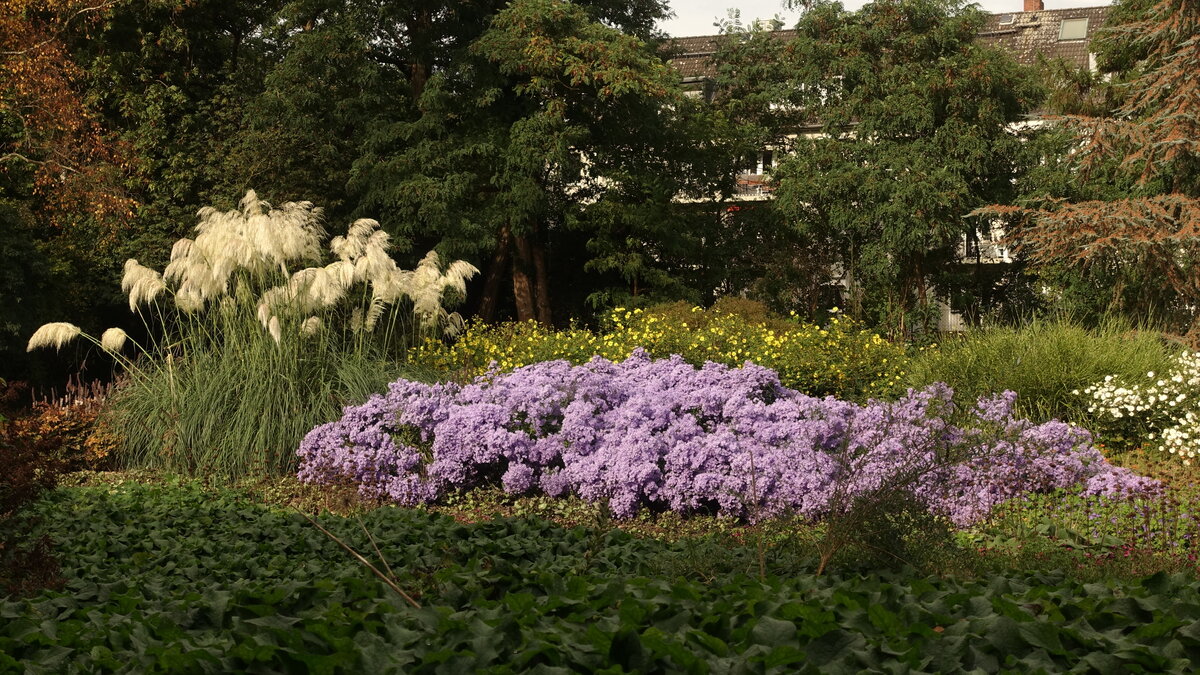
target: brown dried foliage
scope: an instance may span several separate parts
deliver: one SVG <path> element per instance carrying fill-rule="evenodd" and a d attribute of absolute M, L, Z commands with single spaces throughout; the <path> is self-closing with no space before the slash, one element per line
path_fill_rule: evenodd
<path fill-rule="evenodd" d="M 135 202 L 126 195 L 120 183 L 127 165 L 124 147 L 106 137 L 98 121 L 83 102 L 79 92 L 83 73 L 68 52 L 64 38 L 68 30 L 85 32 L 103 17 L 116 0 L 0 0 L 0 112 L 16 120 L 20 128 L 16 142 L 0 150 L 0 173 L 33 167 L 34 192 L 43 200 L 51 223 L 62 228 L 71 216 L 89 215 L 112 230 L 132 216 Z"/>
<path fill-rule="evenodd" d="M 10 514 L 45 491 L 55 487 L 59 475 L 72 471 L 105 469 L 111 464 L 113 453 L 118 445 L 118 439 L 99 419 L 108 395 L 108 387 L 100 385 L 82 386 L 75 382 L 61 399 L 37 401 L 28 414 L 0 423 L 0 517 Z"/>

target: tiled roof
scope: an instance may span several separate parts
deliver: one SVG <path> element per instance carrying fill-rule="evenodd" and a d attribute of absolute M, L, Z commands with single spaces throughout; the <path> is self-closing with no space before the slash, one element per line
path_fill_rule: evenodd
<path fill-rule="evenodd" d="M 1089 44 L 1094 34 L 1102 27 L 1108 14 L 1110 6 L 1084 8 L 1047 10 L 990 15 L 979 35 L 979 41 L 1009 51 L 1019 62 L 1029 65 L 1035 64 L 1039 53 L 1051 60 L 1061 58 L 1078 67 L 1089 67 Z M 1081 39 L 1059 40 L 1063 20 L 1087 19 L 1086 36 Z"/>
<path fill-rule="evenodd" d="M 668 44 L 668 48 L 678 55 L 670 60 L 671 64 L 685 81 L 696 78 L 715 76 L 715 64 L 712 60 L 717 50 L 719 42 L 726 36 L 716 35 L 674 38 Z M 788 42 L 796 37 L 796 30 L 780 30 L 771 32 L 771 36 Z"/>
<path fill-rule="evenodd" d="M 1035 64 L 1039 53 L 1051 59 L 1062 58 L 1079 67 L 1089 66 L 1088 46 L 1095 32 L 1103 25 L 1110 7 L 1102 6 L 1086 8 L 1046 10 L 989 15 L 978 37 L 981 43 L 997 46 L 1013 54 L 1017 61 L 1029 65 Z M 685 81 L 715 77 L 716 66 L 713 60 L 719 42 L 724 36 L 711 35 L 674 38 L 667 45 L 677 55 L 669 61 Z M 1070 19 L 1087 19 L 1086 37 L 1082 39 L 1059 40 L 1062 21 Z M 796 37 L 795 30 L 783 30 L 772 33 L 786 42 Z"/>

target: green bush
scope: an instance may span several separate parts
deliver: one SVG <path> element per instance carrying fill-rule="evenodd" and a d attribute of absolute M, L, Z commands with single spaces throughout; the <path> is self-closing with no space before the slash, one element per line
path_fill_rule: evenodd
<path fill-rule="evenodd" d="M 1087 410 L 1090 401 L 1077 393 L 1109 374 L 1143 379 L 1147 371 L 1166 372 L 1173 352 L 1159 334 L 1135 329 L 1118 319 L 1107 319 L 1093 329 L 1068 319 L 1036 320 L 1022 327 L 993 327 L 975 330 L 919 352 L 910 365 L 908 383 L 917 388 L 933 382 L 945 382 L 953 388 L 960 404 L 971 404 L 981 396 L 1008 390 L 1018 392 L 1017 414 L 1039 421 L 1055 418 L 1072 421 L 1087 427 L 1091 419 Z"/>
<path fill-rule="evenodd" d="M 697 366 L 709 361 L 737 367 L 748 361 L 776 370 L 785 386 L 816 396 L 832 395 L 857 401 L 894 395 L 901 384 L 906 363 L 904 349 L 888 342 L 845 317 L 836 317 L 825 327 L 770 315 L 762 304 L 742 299 L 723 299 L 707 310 L 682 303 L 661 305 L 644 310 L 617 308 L 605 316 L 600 333 L 576 327 L 556 332 L 532 322 L 489 325 L 474 322 L 452 345 L 430 339 L 413 352 L 410 361 L 466 378 L 483 373 L 493 361 L 503 372 L 541 361 L 560 359 L 579 364 L 596 355 L 613 360 L 622 360 L 638 347 L 659 358 L 677 354 Z"/>

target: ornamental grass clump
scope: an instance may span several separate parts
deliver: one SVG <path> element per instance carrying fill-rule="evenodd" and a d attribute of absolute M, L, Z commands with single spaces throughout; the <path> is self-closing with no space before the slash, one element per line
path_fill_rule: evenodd
<path fill-rule="evenodd" d="M 736 368 L 710 362 L 697 369 L 678 356 L 656 361 L 641 349 L 621 363 L 597 357 L 578 367 L 563 361 L 542 362 L 507 373 L 493 371 L 468 384 L 397 381 L 362 405 L 347 407 L 343 419 L 314 428 L 299 446 L 300 478 L 312 483 L 356 483 L 363 495 L 408 504 L 431 502 L 453 493 L 496 484 L 513 494 L 577 495 L 587 501 L 605 503 L 615 516 L 630 517 L 643 508 L 684 513 L 711 513 L 755 520 L 792 513 L 817 522 L 885 495 L 908 494 L 939 516 L 961 526 L 980 521 L 999 504 L 1026 492 L 1068 488 L 1115 498 L 1151 495 L 1158 484 L 1106 464 L 1084 429 L 1057 422 L 1038 425 L 1012 417 L 1014 394 L 982 400 L 974 411 L 958 411 L 945 384 L 912 391 L 897 401 L 856 404 L 829 397 L 820 400 L 783 387 L 774 371 L 751 364 Z"/>
<path fill-rule="evenodd" d="M 126 262 L 122 284 L 131 308 L 146 324 L 147 344 L 138 344 L 120 328 L 110 328 L 98 340 L 69 323 L 46 324 L 31 337 L 28 348 L 57 347 L 79 336 L 111 353 L 125 371 L 125 382 L 113 397 L 105 422 L 123 439 L 121 458 L 130 465 L 158 467 L 182 473 L 233 476 L 264 472 L 284 473 L 294 470 L 294 446 L 315 424 L 335 417 L 343 404 L 374 391 L 404 372 L 393 363 L 420 337 L 459 329 L 462 320 L 443 306 L 464 297 L 466 280 L 478 271 L 462 260 L 443 267 L 436 253 L 428 253 L 413 271 L 400 269 L 390 256 L 390 238 L 373 219 L 354 221 L 346 235 L 333 238 L 325 255 L 321 210 L 308 202 L 287 203 L 275 209 L 250 191 L 234 211 L 201 208 L 195 238 L 176 241 L 162 274 L 132 259 Z"/>
<path fill-rule="evenodd" d="M 1091 328 L 1067 318 L 1037 319 L 1020 327 L 998 326 L 974 329 L 957 338 L 948 337 L 938 346 L 920 351 L 910 362 L 907 386 L 922 387 L 935 382 L 947 382 L 965 403 L 1006 390 L 1021 392 L 1017 414 L 1035 420 L 1062 419 L 1092 428 L 1086 402 L 1073 392 L 1095 383 L 1109 373 L 1124 377 L 1141 377 L 1148 371 L 1165 371 L 1172 354 L 1158 332 L 1139 330 L 1118 318 L 1108 318 Z"/>

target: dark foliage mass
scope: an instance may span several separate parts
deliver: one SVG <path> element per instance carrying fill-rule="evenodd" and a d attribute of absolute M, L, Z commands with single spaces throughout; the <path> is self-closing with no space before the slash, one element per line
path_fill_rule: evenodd
<path fill-rule="evenodd" d="M 47 517 L 36 534 L 52 537 L 60 551 L 66 587 L 24 600 L 0 599 L 0 668 L 45 672 L 131 668 L 141 672 L 309 671 L 314 672 L 522 672 L 539 667 L 577 672 L 857 672 L 882 669 L 1059 671 L 1084 664 L 1101 671 L 1187 672 L 1200 653 L 1200 583 L 1162 574 L 1138 582 L 1081 584 L 1054 573 L 1004 575 L 981 581 L 850 574 L 843 576 L 776 575 L 749 577 L 736 564 L 708 576 L 708 583 L 663 573 L 696 546 L 637 540 L 625 534 L 564 530 L 540 521 L 511 519 L 469 526 L 414 510 L 380 509 L 362 518 L 399 582 L 421 607 L 412 607 L 297 513 L 277 512 L 193 489 L 129 488 L 63 491 L 36 510 Z M 379 564 L 372 545 L 359 523 L 327 515 L 321 524 Z"/>
<path fill-rule="evenodd" d="M 273 202 L 308 199 L 327 206 L 330 222 L 376 216 L 398 243 L 470 261 L 484 272 L 468 291 L 469 310 L 487 320 L 511 317 L 561 325 L 605 309 L 681 299 L 704 304 L 721 294 L 746 294 L 812 319 L 836 305 L 898 336 L 911 337 L 932 327 L 937 301 L 949 298 L 973 320 L 1014 317 L 1062 297 L 1090 317 L 1111 306 L 1185 330 L 1200 287 L 1190 226 L 1196 212 L 1196 90 L 1195 7 L 1181 0 L 1122 2 L 1093 44 L 1113 80 L 1047 63 L 1048 89 L 1009 55 L 976 42 L 983 14 L 955 0 L 879 0 L 853 12 L 829 2 L 808 3 L 791 41 L 731 24 L 719 51 L 711 98 L 690 96 L 666 61 L 669 51 L 654 26 L 669 10 L 664 0 L 372 1 L 103 2 L 14 0 L 0 19 L 0 92 L 0 364 L 0 376 L 54 380 L 51 360 L 20 355 L 35 324 L 71 316 L 88 332 L 119 321 L 136 330 L 111 284 L 128 256 L 157 268 L 166 244 L 189 232 L 200 205 L 227 208 L 251 187 Z M 991 227 L 963 216 L 988 203 L 1023 249 L 1018 266 L 965 265 L 957 252 Z M 766 167 L 777 165 L 758 185 L 775 199 L 749 202 L 736 194 L 747 157 Z M 1054 109 L 1077 114 L 1034 133 L 1016 123 L 1043 106 L 1045 90 Z M 93 374 L 104 375 L 109 363 L 97 358 Z M 1025 262 L 1041 276 L 1032 284 Z"/>
<path fill-rule="evenodd" d="M 764 203 L 733 203 L 734 181 L 743 155 L 757 152 L 785 129 L 764 127 L 754 106 L 767 107 L 769 95 L 739 89 L 735 82 L 754 80 L 766 58 L 787 82 L 836 77 L 841 61 L 820 73 L 796 72 L 792 57 L 771 51 L 729 60 L 725 94 L 713 102 L 685 95 L 654 24 L 669 11 L 663 1 L 535 0 L 469 3 L 422 0 L 403 2 L 118 2 L 93 5 L 77 0 L 34 3 L 20 0 L 0 22 L 0 46 L 11 58 L 0 72 L 0 86 L 11 103 L 0 111 L 0 293 L 19 299 L 0 306 L 0 353 L 17 355 L 35 324 L 70 316 L 89 332 L 124 315 L 111 283 L 128 256 L 157 268 L 166 244 L 189 232 L 200 205 L 227 208 L 251 187 L 273 202 L 308 199 L 325 205 L 331 222 L 362 216 L 378 217 L 397 242 L 473 262 L 484 272 L 468 293 L 472 311 L 487 319 L 510 317 L 562 324 L 600 309 L 682 299 L 705 303 L 719 294 L 751 293 L 811 317 L 833 304 L 829 236 L 802 236 L 792 225 L 795 213 Z M 974 15 L 913 0 L 870 14 L 837 15 L 847 28 L 889 16 L 888 32 L 967 44 Z M 963 105 L 1002 109 L 1005 121 L 1021 103 L 1010 63 L 988 71 L 1002 84 L 962 91 Z M 44 363 L 5 359 L 0 376 L 52 378 Z M 919 147 L 946 156 L 1002 156 L 989 136 L 954 154 L 932 142 Z M 948 212 L 973 206 L 970 199 L 940 199 L 928 219 L 957 223 Z M 956 118 L 936 123 L 942 136 L 959 136 Z M 918 50 L 899 69 L 945 54 Z M 956 82 L 974 70 L 961 58 L 952 74 Z M 1008 166 L 982 182 L 1007 185 Z M 919 260 L 905 267 L 910 277 L 929 266 Z M 820 198 L 832 204 L 847 196 L 832 190 Z M 892 236 L 866 228 L 859 237 Z M 907 83 L 927 90 L 925 78 Z"/>

